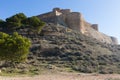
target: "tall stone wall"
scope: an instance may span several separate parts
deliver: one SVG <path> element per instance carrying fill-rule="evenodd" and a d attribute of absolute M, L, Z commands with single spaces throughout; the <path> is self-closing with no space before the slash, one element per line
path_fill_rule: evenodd
<path fill-rule="evenodd" d="M 56 23 L 56 17 L 55 13 L 51 12 L 43 14 L 36 16 L 38 17 L 42 20 L 46 22 Z"/>
<path fill-rule="evenodd" d="M 69 28 L 74 29 L 72 30 L 80 31 L 81 24 L 80 26 L 81 22 L 80 24 L 80 13 L 74 12 L 71 13 L 66 16 L 66 20 L 65 21 Z"/>
<path fill-rule="evenodd" d="M 63 9 L 60 11 L 62 14 L 66 14 L 66 15 L 72 12 L 71 11 L 70 9 Z"/>

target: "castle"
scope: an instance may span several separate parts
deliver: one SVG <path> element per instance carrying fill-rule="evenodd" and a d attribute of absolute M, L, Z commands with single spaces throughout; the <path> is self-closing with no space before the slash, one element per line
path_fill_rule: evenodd
<path fill-rule="evenodd" d="M 118 42 L 116 38 L 115 37 L 111 37 L 107 35 L 100 32 L 99 32 L 98 28 L 98 24 L 91 24 L 84 20 L 83 15 L 81 13 L 77 12 L 73 12 L 69 9 L 66 9 L 54 8 L 52 11 L 47 13 L 36 16 L 38 17 L 42 20 L 48 23 L 53 23 L 57 25 L 62 25 L 62 26 L 70 28 L 70 29 L 78 31 L 87 36 L 92 37 L 96 39 L 101 42 L 111 44 L 118 44 Z"/>

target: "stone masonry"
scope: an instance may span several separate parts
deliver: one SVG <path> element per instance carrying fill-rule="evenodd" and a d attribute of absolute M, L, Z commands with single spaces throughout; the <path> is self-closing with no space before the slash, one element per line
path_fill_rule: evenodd
<path fill-rule="evenodd" d="M 92 37 L 100 41 L 101 42 L 112 44 L 118 44 L 118 42 L 116 38 L 115 37 L 111 37 L 105 34 L 99 32 L 98 29 L 98 24 L 94 24 L 88 23 L 88 22 L 84 20 L 83 15 L 79 12 L 73 12 L 69 9 L 66 9 L 54 8 L 52 11 L 47 13 L 36 16 L 38 17 L 42 20 L 48 23 L 53 23 L 57 25 L 62 25 L 62 26 L 70 28 L 70 29 L 78 31 L 85 35 L 86 35 L 90 37 Z"/>

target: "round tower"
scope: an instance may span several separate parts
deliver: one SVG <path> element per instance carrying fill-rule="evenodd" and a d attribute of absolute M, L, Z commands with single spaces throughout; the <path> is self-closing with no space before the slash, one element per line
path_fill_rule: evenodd
<path fill-rule="evenodd" d="M 118 43 L 118 42 L 117 38 L 114 37 L 112 36 L 111 35 L 112 43 L 113 44 L 117 45 Z"/>

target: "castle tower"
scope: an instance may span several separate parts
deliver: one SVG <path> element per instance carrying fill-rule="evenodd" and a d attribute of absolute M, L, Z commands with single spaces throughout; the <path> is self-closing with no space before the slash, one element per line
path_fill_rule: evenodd
<path fill-rule="evenodd" d="M 96 30 L 98 31 L 98 24 L 92 24 L 91 27 Z"/>
<path fill-rule="evenodd" d="M 84 33 L 84 23 L 83 18 L 81 14 L 82 13 L 76 12 L 72 12 L 68 14 L 67 13 L 66 20 L 65 21 L 69 28 L 70 28 L 77 31 Z"/>
<path fill-rule="evenodd" d="M 117 38 L 111 36 L 112 42 L 114 44 L 118 44 L 118 42 Z"/>

